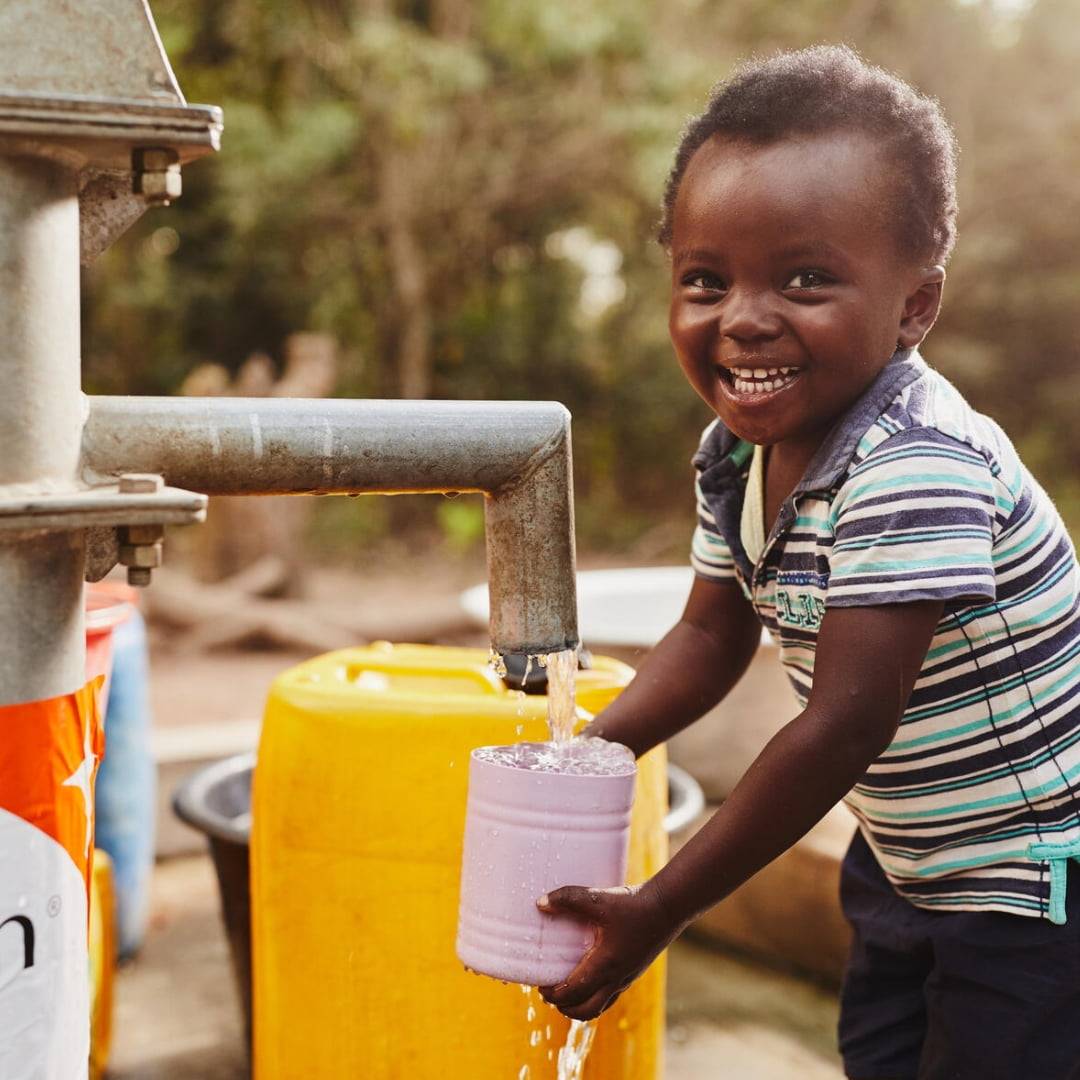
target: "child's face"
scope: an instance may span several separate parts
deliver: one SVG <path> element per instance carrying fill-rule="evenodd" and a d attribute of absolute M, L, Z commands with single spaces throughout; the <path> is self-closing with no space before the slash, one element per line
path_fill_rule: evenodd
<path fill-rule="evenodd" d="M 714 138 L 697 150 L 682 179 L 673 214 L 670 334 L 682 368 L 695 390 L 738 437 L 762 444 L 804 444 L 812 450 L 834 422 L 870 384 L 899 344 L 918 345 L 936 317 L 944 271 L 939 267 L 922 267 L 901 253 L 894 216 L 898 196 L 886 158 L 872 139 L 861 134 L 834 133 L 758 146 Z"/>

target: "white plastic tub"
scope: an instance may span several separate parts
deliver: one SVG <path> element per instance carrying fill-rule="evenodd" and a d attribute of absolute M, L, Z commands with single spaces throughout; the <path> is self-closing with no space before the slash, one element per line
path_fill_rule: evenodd
<path fill-rule="evenodd" d="M 648 648 L 656 644 L 675 624 L 681 615 L 695 575 L 689 566 L 662 566 L 583 571 L 577 574 L 579 632 L 582 640 L 589 647 L 617 646 L 627 648 Z M 463 610 L 481 627 L 488 623 L 488 593 L 486 584 L 478 584 L 461 593 L 460 601 Z M 763 631 L 762 645 L 770 643 L 772 639 Z"/>

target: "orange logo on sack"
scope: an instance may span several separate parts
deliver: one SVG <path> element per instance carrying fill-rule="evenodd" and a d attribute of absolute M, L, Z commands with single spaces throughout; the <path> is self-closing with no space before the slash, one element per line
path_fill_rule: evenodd
<path fill-rule="evenodd" d="M 98 677 L 73 694 L 38 702 L 0 707 L 0 807 L 18 816 L 54 839 L 66 850 L 89 886 L 90 859 L 93 841 L 93 782 L 104 750 L 104 731 L 98 715 L 97 695 L 103 678 Z"/>

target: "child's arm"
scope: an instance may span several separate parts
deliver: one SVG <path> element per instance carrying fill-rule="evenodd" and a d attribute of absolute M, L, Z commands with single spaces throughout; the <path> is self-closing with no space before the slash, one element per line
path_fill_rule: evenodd
<path fill-rule="evenodd" d="M 588 1019 L 600 1014 L 697 915 L 714 905 L 796 841 L 841 799 L 892 740 L 944 606 L 941 601 L 919 601 L 886 606 L 828 609 L 819 632 L 812 691 L 806 708 L 769 742 L 716 814 L 660 872 L 642 886 L 602 890 L 574 886 L 557 890 L 540 902 L 541 910 L 571 914 L 597 924 L 595 943 L 563 985 L 542 990 L 544 997 L 571 1018 Z"/>
<path fill-rule="evenodd" d="M 598 736 L 627 745 L 637 757 L 679 732 L 723 699 L 745 672 L 758 646 L 761 635 L 760 624 L 750 604 L 734 581 L 713 581 L 697 577 L 680 620 L 644 659 L 630 685 L 584 730 L 585 735 Z"/>

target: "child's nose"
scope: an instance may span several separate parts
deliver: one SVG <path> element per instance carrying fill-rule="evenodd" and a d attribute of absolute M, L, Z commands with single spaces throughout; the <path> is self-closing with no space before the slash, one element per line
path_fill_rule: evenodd
<path fill-rule="evenodd" d="M 781 332 L 780 320 L 768 296 L 756 291 L 731 289 L 719 308 L 719 335 L 741 342 L 776 338 Z"/>

